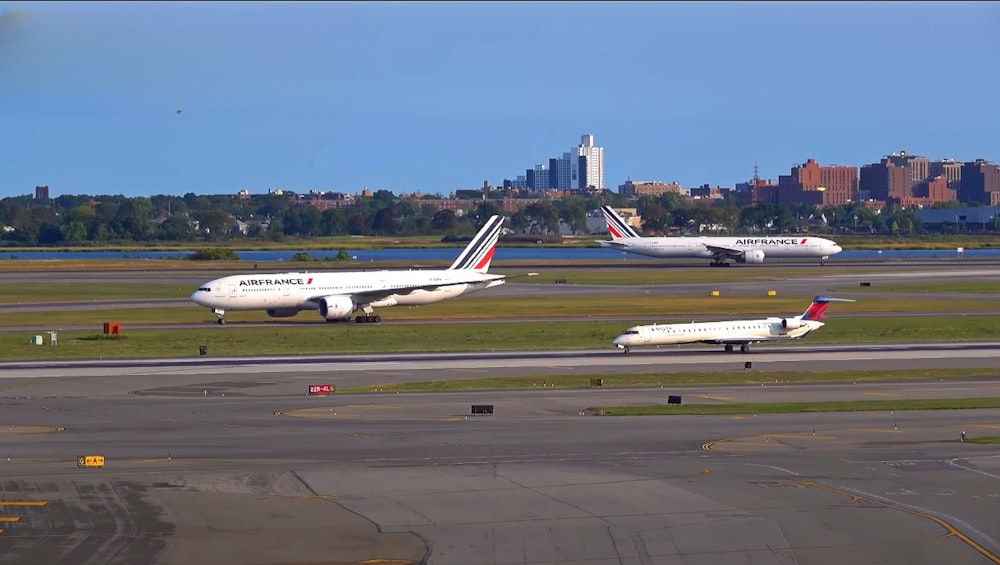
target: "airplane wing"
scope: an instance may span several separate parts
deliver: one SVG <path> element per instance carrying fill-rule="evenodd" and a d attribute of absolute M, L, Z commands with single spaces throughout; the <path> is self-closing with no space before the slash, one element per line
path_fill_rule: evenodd
<path fill-rule="evenodd" d="M 627 244 L 619 241 L 599 241 L 599 244 L 603 247 L 608 247 L 623 250 L 629 246 Z"/>
<path fill-rule="evenodd" d="M 453 280 L 446 283 L 439 283 L 419 284 L 367 291 L 355 291 L 347 293 L 338 293 L 346 296 L 350 296 L 359 303 L 375 302 L 394 295 L 407 295 L 419 290 L 434 290 L 443 286 L 449 286 L 461 284 L 467 284 L 488 282 L 523 276 L 531 276 L 538 275 L 538 273 L 528 273 L 516 275 L 494 275 L 487 279 L 477 278 L 466 280 Z M 313 302 L 332 294 L 326 293 L 310 297 L 306 300 Z"/>
<path fill-rule="evenodd" d="M 724 258 L 730 258 L 734 259 L 738 258 L 742 255 L 743 251 L 736 249 L 713 245 L 703 244 L 712 254 L 714 259 L 718 260 Z"/>
<path fill-rule="evenodd" d="M 507 279 L 524 277 L 529 276 L 536 276 L 540 274 L 536 272 L 528 272 L 530 273 L 525 273 L 510 275 L 505 275 L 504 278 Z"/>
<path fill-rule="evenodd" d="M 753 344 L 771 340 L 770 338 L 759 336 L 748 336 L 744 337 L 736 336 L 731 337 L 721 338 L 704 340 L 701 343 L 716 344 L 731 344 L 736 345 Z"/>

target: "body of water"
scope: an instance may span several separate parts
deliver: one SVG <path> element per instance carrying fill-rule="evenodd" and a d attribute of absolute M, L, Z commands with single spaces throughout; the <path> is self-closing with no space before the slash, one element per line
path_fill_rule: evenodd
<path fill-rule="evenodd" d="M 581 261 L 626 259 L 649 261 L 661 260 L 604 248 L 496 248 L 494 259 L 500 261 L 529 260 L 577 260 Z M 190 256 L 191 252 L 167 251 L 132 251 L 128 252 L 112 251 L 28 251 L 24 252 L 0 252 L 0 260 L 14 259 L 25 260 L 119 260 L 127 259 L 146 260 L 184 259 Z M 347 251 L 353 261 L 360 262 L 389 261 L 419 263 L 434 261 L 450 261 L 458 257 L 461 248 L 416 249 L 388 249 Z M 847 260 L 951 259 L 959 258 L 957 250 L 847 250 L 830 258 L 829 263 Z M 246 262 L 276 262 L 289 261 L 296 253 L 306 253 L 319 259 L 334 258 L 339 251 L 260 250 L 256 251 L 237 251 L 239 258 Z M 965 250 L 961 257 L 971 259 L 1000 258 L 1000 249 Z"/>

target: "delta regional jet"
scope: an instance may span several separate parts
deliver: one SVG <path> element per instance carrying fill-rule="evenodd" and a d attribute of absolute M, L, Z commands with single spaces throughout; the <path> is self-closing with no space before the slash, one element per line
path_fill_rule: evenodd
<path fill-rule="evenodd" d="M 657 237 L 642 237 L 609 206 L 604 205 L 602 209 L 612 241 L 599 241 L 602 247 L 608 247 L 635 254 L 661 258 L 708 258 L 711 266 L 729 266 L 728 260 L 749 264 L 762 264 L 765 258 L 819 258 L 822 265 L 831 256 L 841 252 L 842 248 L 834 242 L 825 238 L 796 236 L 726 237 L 687 236 Z"/>
<path fill-rule="evenodd" d="M 761 342 L 802 338 L 825 325 L 822 321 L 829 302 L 855 302 L 850 299 L 835 298 L 827 296 L 816 296 L 809 307 L 802 315 L 791 317 L 771 317 L 763 319 L 710 322 L 697 322 L 678 324 L 659 324 L 636 326 L 629 328 L 613 340 L 613 344 L 627 353 L 634 347 L 696 343 L 723 344 L 726 352 L 732 352 L 735 345 L 739 345 L 742 353 L 749 353 L 749 345 Z"/>
<path fill-rule="evenodd" d="M 303 310 L 317 310 L 321 318 L 329 322 L 348 321 L 355 311 L 363 311 L 354 319 L 358 322 L 379 323 L 382 317 L 373 313 L 374 308 L 402 305 L 424 305 L 480 291 L 504 284 L 507 276 L 487 273 L 489 268 L 504 220 L 504 216 L 492 216 L 451 266 L 445 270 L 370 271 L 236 275 L 213 280 L 200 286 L 190 297 L 195 303 L 212 309 L 221 325 L 225 323 L 224 315 L 226 311 L 264 310 L 271 317 L 293 317 Z"/>

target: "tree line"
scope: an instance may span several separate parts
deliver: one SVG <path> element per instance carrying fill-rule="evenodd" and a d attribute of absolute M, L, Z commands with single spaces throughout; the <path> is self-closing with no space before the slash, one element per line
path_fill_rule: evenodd
<path fill-rule="evenodd" d="M 273 241 L 341 235 L 382 236 L 437 235 L 456 238 L 471 236 L 491 215 L 503 213 L 497 199 L 482 200 L 459 213 L 413 199 L 398 199 L 389 191 L 380 190 L 370 198 L 357 198 L 350 206 L 323 210 L 296 202 L 294 196 L 269 194 L 243 198 L 227 195 L 158 195 L 150 197 L 67 195 L 40 201 L 28 195 L 0 199 L 0 241 L 10 245 L 57 245 L 156 242 L 204 242 L 252 239 Z M 911 234 L 928 232 L 912 209 L 896 208 L 873 210 L 858 204 L 818 208 L 814 206 L 761 204 L 739 206 L 731 195 L 721 200 L 695 200 L 673 193 L 630 200 L 608 190 L 594 196 L 570 196 L 527 203 L 509 215 L 507 226 L 513 233 L 528 236 L 558 236 L 563 225 L 576 235 L 588 235 L 587 216 L 605 203 L 617 208 L 637 208 L 647 234 L 684 233 L 773 234 L 794 232 Z"/>

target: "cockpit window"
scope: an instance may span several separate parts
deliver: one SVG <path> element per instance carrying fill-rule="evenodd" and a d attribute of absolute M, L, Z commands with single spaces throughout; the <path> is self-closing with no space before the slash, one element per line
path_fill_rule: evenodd
<path fill-rule="evenodd" d="M 197 291 L 211 292 L 211 288 L 209 287 L 201 287 L 197 289 L 199 290 Z"/>
<path fill-rule="evenodd" d="M 636 330 L 625 330 L 623 333 L 623 335 L 637 335 L 640 333 Z"/>

